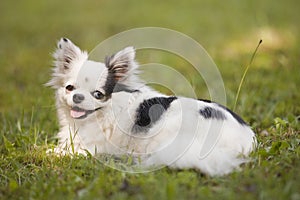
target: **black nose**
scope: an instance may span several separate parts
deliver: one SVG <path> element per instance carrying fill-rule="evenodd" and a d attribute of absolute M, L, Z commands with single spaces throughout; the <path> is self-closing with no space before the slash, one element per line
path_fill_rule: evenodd
<path fill-rule="evenodd" d="M 74 94 L 73 97 L 73 102 L 76 103 L 80 103 L 84 100 L 84 96 L 81 94 Z"/>

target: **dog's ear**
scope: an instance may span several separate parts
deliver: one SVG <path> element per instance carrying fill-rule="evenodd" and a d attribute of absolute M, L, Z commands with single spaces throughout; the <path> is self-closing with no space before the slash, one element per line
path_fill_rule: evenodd
<path fill-rule="evenodd" d="M 57 48 L 53 56 L 55 60 L 54 65 L 55 63 L 55 67 L 57 67 L 61 73 L 63 72 L 67 72 L 77 61 L 84 60 L 87 58 L 87 53 L 82 51 L 68 39 L 66 38 L 61 38 L 59 42 L 57 44 Z"/>
<path fill-rule="evenodd" d="M 118 81 L 122 82 L 122 79 L 126 79 L 126 78 L 136 67 L 137 66 L 135 62 L 135 49 L 132 47 L 127 47 L 122 50 L 110 56 L 107 56 L 105 60 L 105 64 L 108 69 L 109 73 L 112 74 L 115 80 L 116 81 Z"/>
<path fill-rule="evenodd" d="M 70 70 L 72 68 L 75 66 L 79 66 L 80 67 L 88 57 L 87 53 L 82 51 L 76 46 L 68 39 L 66 38 L 62 38 L 57 44 L 57 48 L 53 55 L 54 59 L 54 66 L 52 75 L 52 79 L 45 85 L 48 86 L 52 86 L 53 88 L 57 88 L 61 87 L 64 83 L 66 76 L 66 75 Z"/>

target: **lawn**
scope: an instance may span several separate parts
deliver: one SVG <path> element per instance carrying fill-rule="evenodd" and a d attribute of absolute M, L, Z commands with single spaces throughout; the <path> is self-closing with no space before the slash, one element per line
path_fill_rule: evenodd
<path fill-rule="evenodd" d="M 0 199 L 242 199 L 300 199 L 300 54 L 300 25 L 300 3 L 296 0 L 289 0 L 284 2 L 267 0 L 239 1 L 233 0 L 225 1 L 157 1 L 82 1 L 78 0 L 72 1 L 14 1 L 2 0 L 0 4 L 0 131 Z M 257 150 L 251 155 L 252 161 L 242 166 L 242 170 L 222 177 L 210 177 L 193 170 L 173 170 L 166 168 L 150 173 L 132 174 L 119 171 L 106 166 L 98 160 L 90 156 L 59 157 L 48 155 L 44 152 L 56 144 L 55 135 L 58 131 L 53 90 L 43 85 L 50 79 L 52 61 L 51 54 L 54 50 L 56 41 L 61 37 L 67 37 L 84 49 L 90 51 L 100 42 L 113 35 L 132 28 L 149 26 L 167 28 L 184 33 L 203 45 L 217 65 L 224 81 L 228 107 L 233 108 L 238 87 L 244 71 L 259 40 L 264 40 L 249 70 L 242 86 L 236 110 L 253 128 L 257 134 L 259 144 Z M 181 58 L 162 52 L 146 51 L 136 56 L 141 63 L 158 62 L 175 68 L 188 78 L 195 89 L 198 98 L 209 98 L 206 86 L 200 77 L 191 70 Z"/>

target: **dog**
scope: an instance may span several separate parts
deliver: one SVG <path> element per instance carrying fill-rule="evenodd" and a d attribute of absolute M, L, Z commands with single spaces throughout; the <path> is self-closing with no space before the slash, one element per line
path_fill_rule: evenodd
<path fill-rule="evenodd" d="M 90 154 L 94 156 L 101 154 L 118 155 L 131 155 L 139 160 L 140 164 L 147 167 L 164 166 L 180 169 L 193 168 L 211 176 L 228 174 L 249 160 L 249 155 L 256 147 L 256 138 L 254 133 L 244 120 L 226 107 L 212 101 L 165 95 L 158 92 L 149 87 L 138 77 L 139 67 L 135 59 L 135 48 L 127 47 L 112 55 L 106 57 L 104 63 L 89 60 L 87 52 L 83 51 L 66 38 L 61 38 L 57 45 L 57 49 L 53 55 L 55 59 L 52 78 L 47 84 L 55 89 L 56 104 L 60 128 L 58 135 L 59 145 L 52 151 L 58 154 Z"/>

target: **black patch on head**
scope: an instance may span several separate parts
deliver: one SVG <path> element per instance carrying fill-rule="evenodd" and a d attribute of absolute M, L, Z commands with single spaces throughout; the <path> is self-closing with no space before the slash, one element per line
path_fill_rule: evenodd
<path fill-rule="evenodd" d="M 106 97 L 110 97 L 112 93 L 120 92 L 122 91 L 131 93 L 136 92 L 140 91 L 139 90 L 133 89 L 128 88 L 126 85 L 119 83 L 118 84 L 116 79 L 115 81 L 114 74 L 109 71 L 108 70 L 108 74 L 105 85 L 104 86 L 105 95 Z"/>
<path fill-rule="evenodd" d="M 200 101 L 202 101 L 208 103 L 212 103 L 216 104 L 220 107 L 228 112 L 242 125 L 248 125 L 240 116 L 228 108 L 222 105 L 209 100 L 201 99 L 197 99 Z"/>
<path fill-rule="evenodd" d="M 105 64 L 108 70 L 108 74 L 105 85 L 104 86 L 105 95 L 106 97 L 110 97 L 114 90 L 116 83 L 117 85 L 117 80 L 116 80 L 114 72 L 113 67 L 114 66 L 110 65 L 110 61 L 111 59 L 114 55 L 110 56 L 107 56 L 105 59 Z"/>
<path fill-rule="evenodd" d="M 199 113 L 206 119 L 210 119 L 225 120 L 226 118 L 223 112 L 220 111 L 210 107 L 204 107 L 204 108 L 199 110 Z"/>
<path fill-rule="evenodd" d="M 172 102 L 178 98 L 176 97 L 156 97 L 149 99 L 145 100 L 141 103 L 136 111 L 136 118 L 135 123 L 132 129 L 133 133 L 146 132 L 151 128 L 153 124 L 159 120 L 162 115 L 169 107 Z"/>
<path fill-rule="evenodd" d="M 107 77 L 106 82 L 103 89 L 104 89 L 105 93 L 105 96 L 110 97 L 113 92 L 114 88 L 116 84 L 116 79 L 115 81 L 114 74 L 109 70 L 108 69 L 108 73 Z"/>
<path fill-rule="evenodd" d="M 68 42 L 68 39 L 64 38 L 63 39 L 64 42 Z"/>
<path fill-rule="evenodd" d="M 103 88 L 105 92 L 105 96 L 110 97 L 112 93 L 117 92 L 123 91 L 126 92 L 130 92 L 130 93 L 138 91 L 139 90 L 134 90 L 129 88 L 125 85 L 117 82 L 123 78 L 125 74 L 128 70 L 129 63 L 130 61 L 126 59 L 119 61 L 120 60 L 114 58 L 116 54 L 112 54 L 114 55 L 108 56 L 105 59 L 105 64 L 108 70 L 108 74 L 106 82 L 104 88 Z"/>

